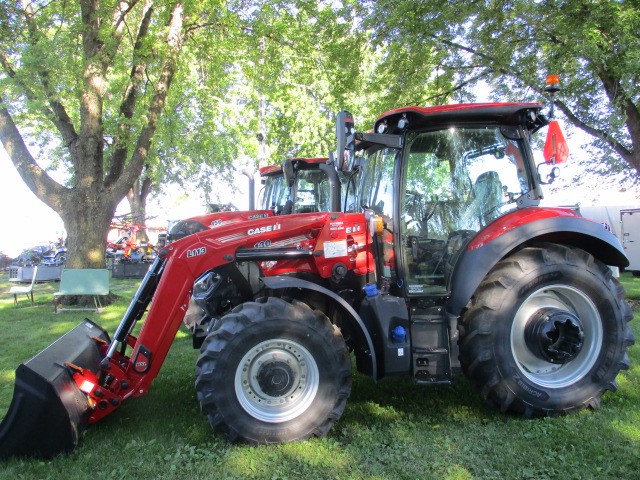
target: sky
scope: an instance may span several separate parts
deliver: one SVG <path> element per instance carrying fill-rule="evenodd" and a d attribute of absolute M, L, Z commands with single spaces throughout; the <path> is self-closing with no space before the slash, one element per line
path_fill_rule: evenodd
<path fill-rule="evenodd" d="M 56 213 L 37 198 L 28 188 L 15 169 L 4 149 L 0 145 L 0 177 L 2 184 L 0 191 L 0 252 L 10 256 L 14 257 L 26 248 L 55 241 L 64 231 L 63 222 Z"/>

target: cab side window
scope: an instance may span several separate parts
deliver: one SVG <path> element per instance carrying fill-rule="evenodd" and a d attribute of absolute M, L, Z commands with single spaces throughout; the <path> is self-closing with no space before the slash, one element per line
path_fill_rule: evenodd
<path fill-rule="evenodd" d="M 382 258 L 382 275 L 390 280 L 392 284 L 396 284 L 396 269 L 394 249 L 393 215 L 394 201 L 394 175 L 397 150 L 378 147 L 372 147 L 372 151 L 368 152 L 368 161 L 360 179 L 357 201 L 361 208 L 371 210 L 383 218 L 385 228 L 382 239 L 378 239 Z"/>

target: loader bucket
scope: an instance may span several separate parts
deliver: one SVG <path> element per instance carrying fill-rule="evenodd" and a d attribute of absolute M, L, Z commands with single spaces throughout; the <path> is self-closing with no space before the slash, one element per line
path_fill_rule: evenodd
<path fill-rule="evenodd" d="M 48 458 L 74 449 L 93 409 L 89 402 L 87 395 L 78 388 L 72 376 L 73 370 L 68 363 L 98 375 L 101 358 L 98 339 L 109 343 L 109 336 L 102 328 L 87 319 L 68 332 L 27 362 L 19 366 L 16 371 L 14 394 L 7 414 L 0 425 L 0 460 L 14 456 L 25 456 Z"/>

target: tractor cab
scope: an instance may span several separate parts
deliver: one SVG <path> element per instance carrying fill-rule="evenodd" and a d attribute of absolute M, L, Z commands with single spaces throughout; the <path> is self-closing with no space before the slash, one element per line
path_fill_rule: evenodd
<path fill-rule="evenodd" d="M 355 195 L 354 172 L 336 171 L 335 167 L 329 158 L 295 158 L 285 160 L 281 166 L 271 166 L 260 168 L 260 173 L 264 187 L 261 191 L 260 203 L 263 209 L 270 209 L 276 215 L 326 212 L 333 211 L 355 211 Z"/>
<path fill-rule="evenodd" d="M 379 256 L 379 271 L 390 280 L 391 289 L 408 296 L 445 295 L 450 291 L 455 263 L 466 246 L 492 222 L 513 210 L 537 205 L 542 196 L 529 143 L 530 134 L 544 125 L 546 121 L 540 113 L 541 104 L 472 104 L 423 108 L 404 108 L 387 113 L 376 120 L 375 133 L 357 134 L 356 155 L 364 158 L 357 199 L 362 208 L 383 219 L 384 231 L 379 245 L 384 254 Z"/>
<path fill-rule="evenodd" d="M 333 166 L 327 164 L 328 158 L 296 158 L 285 160 L 281 166 L 275 165 L 259 168 L 262 186 L 259 196 L 257 209 L 254 208 L 252 197 L 250 194 L 250 209 L 242 211 L 218 211 L 181 220 L 173 225 L 167 235 L 165 243 L 169 243 L 193 234 L 213 228 L 223 227 L 231 224 L 285 214 L 312 213 L 340 210 L 340 180 Z M 253 173 L 246 170 L 242 172 L 250 178 L 250 190 L 253 191 Z"/>
<path fill-rule="evenodd" d="M 263 208 L 272 210 L 275 215 L 303 213 L 315 213 L 331 210 L 331 189 L 328 174 L 319 167 L 327 162 L 328 158 L 296 158 L 285 160 L 282 166 L 270 166 L 261 168 L 260 173 L 264 187 L 261 194 L 262 198 L 261 203 Z"/>
<path fill-rule="evenodd" d="M 268 165 L 270 166 L 260 167 L 259 172 L 262 186 L 258 198 L 258 203 L 264 210 L 271 209 L 276 215 L 284 209 L 284 205 L 286 201 L 287 193 L 287 189 L 282 171 L 281 165 Z"/>

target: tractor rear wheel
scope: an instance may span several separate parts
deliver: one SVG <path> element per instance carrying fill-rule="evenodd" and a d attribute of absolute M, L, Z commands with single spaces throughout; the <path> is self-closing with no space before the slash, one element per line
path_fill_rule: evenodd
<path fill-rule="evenodd" d="M 310 308 L 305 304 L 295 300 L 291 303 L 279 298 L 271 297 L 240 305 L 218 321 L 203 343 L 196 369 L 196 391 L 201 408 L 215 429 L 223 431 L 231 441 L 242 441 L 252 444 L 279 443 L 306 439 L 314 435 L 319 437 L 325 435 L 333 423 L 341 416 L 351 389 L 351 360 L 345 343 L 339 331 L 322 312 Z"/>
<path fill-rule="evenodd" d="M 524 249 L 497 263 L 479 287 L 467 307 L 460 324 L 460 359 L 463 370 L 488 403 L 504 411 L 517 412 L 527 417 L 537 415 L 554 415 L 578 410 L 587 407 L 598 408 L 601 397 L 606 390 L 616 391 L 615 377 L 621 369 L 628 369 L 629 365 L 626 349 L 635 342 L 628 323 L 633 317 L 630 307 L 624 300 L 624 290 L 611 273 L 610 269 L 583 250 L 552 244 L 542 244 L 537 247 Z"/>

